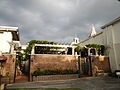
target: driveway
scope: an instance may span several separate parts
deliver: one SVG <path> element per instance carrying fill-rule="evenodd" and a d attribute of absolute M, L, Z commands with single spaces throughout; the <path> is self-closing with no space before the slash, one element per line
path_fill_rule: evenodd
<path fill-rule="evenodd" d="M 116 78 L 106 77 L 85 77 L 83 78 L 74 79 L 66 80 L 62 80 L 46 81 L 33 82 L 23 83 L 19 83 L 9 84 L 8 83 L 7 88 L 81 88 L 83 90 L 120 90 L 120 79 Z"/>

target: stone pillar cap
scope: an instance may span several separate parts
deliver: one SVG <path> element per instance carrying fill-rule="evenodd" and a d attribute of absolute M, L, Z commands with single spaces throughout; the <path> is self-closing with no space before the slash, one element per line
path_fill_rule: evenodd
<path fill-rule="evenodd" d="M 7 60 L 7 56 L 6 58 L 3 54 L 1 57 L 0 55 L 0 61 L 6 61 Z"/>

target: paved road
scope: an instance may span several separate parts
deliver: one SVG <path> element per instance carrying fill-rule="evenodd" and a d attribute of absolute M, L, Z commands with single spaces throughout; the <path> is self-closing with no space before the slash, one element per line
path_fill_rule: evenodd
<path fill-rule="evenodd" d="M 8 83 L 7 88 L 22 88 L 20 87 L 25 88 L 81 88 L 83 90 L 120 90 L 120 79 L 116 78 L 106 77 L 108 78 L 104 77 L 87 77 L 83 78 L 69 80 L 65 80 L 49 81 L 43 81 L 35 82 L 21 83 L 9 84 Z"/>

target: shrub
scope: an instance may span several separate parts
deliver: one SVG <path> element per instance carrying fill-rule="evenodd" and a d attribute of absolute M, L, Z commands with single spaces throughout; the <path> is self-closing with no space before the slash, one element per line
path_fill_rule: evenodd
<path fill-rule="evenodd" d="M 59 75 L 72 74 L 76 74 L 78 72 L 76 72 L 71 69 L 61 70 L 55 69 L 57 70 L 44 70 L 36 69 L 38 70 L 34 71 L 32 75 L 35 76 L 48 75 Z"/>

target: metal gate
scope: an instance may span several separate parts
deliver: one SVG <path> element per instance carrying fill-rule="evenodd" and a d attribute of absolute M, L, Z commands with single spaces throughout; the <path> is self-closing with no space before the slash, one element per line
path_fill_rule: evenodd
<path fill-rule="evenodd" d="M 79 57 L 78 60 L 78 69 L 79 73 L 78 71 L 79 78 L 81 76 L 92 76 L 92 72 L 91 61 L 90 57 L 86 57 L 82 58 L 84 57 Z"/>

